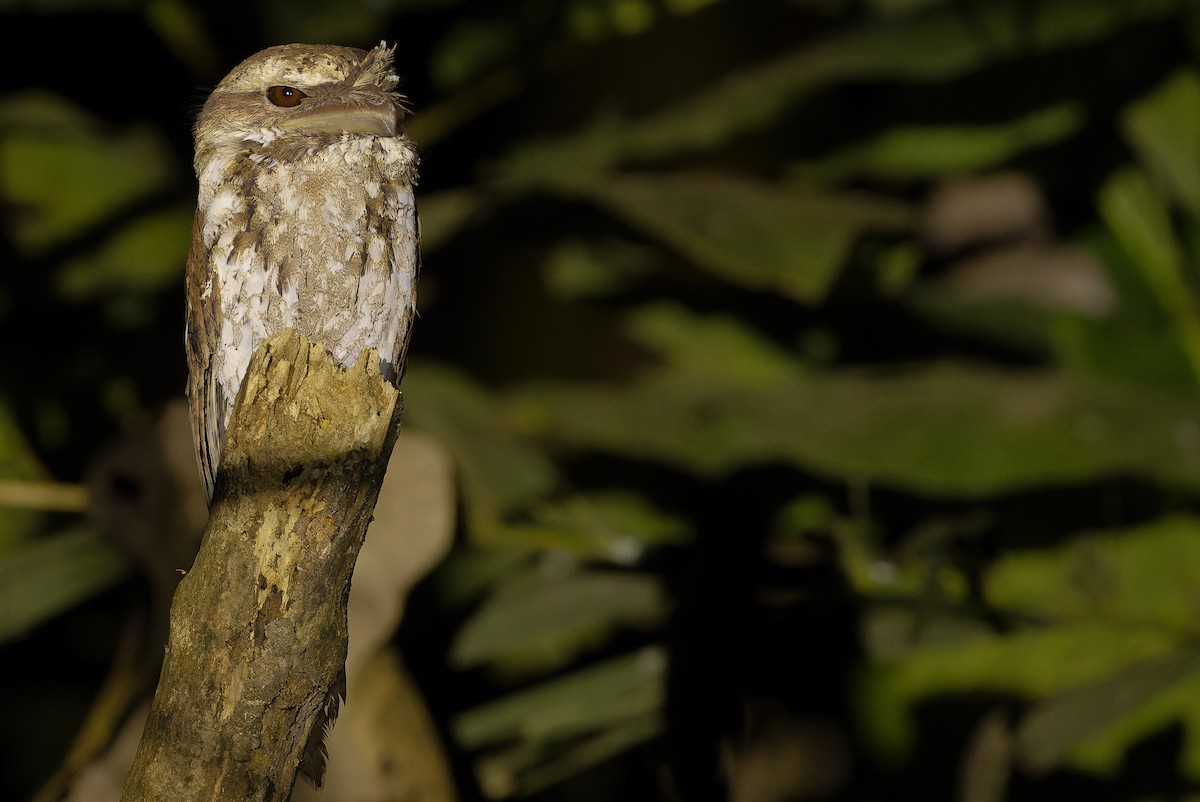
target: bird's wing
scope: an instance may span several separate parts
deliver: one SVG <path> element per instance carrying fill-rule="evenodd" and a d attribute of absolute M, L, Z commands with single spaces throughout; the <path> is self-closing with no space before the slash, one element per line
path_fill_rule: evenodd
<path fill-rule="evenodd" d="M 400 316 L 400 323 L 395 332 L 395 339 L 390 343 L 386 343 L 380 350 L 390 361 L 393 382 L 398 386 L 405 372 L 412 327 L 416 316 L 416 303 L 415 290 L 421 267 L 421 225 L 413 189 L 410 183 L 399 195 L 402 200 L 406 198 L 411 207 L 411 222 L 406 226 L 402 219 L 397 221 L 389 236 L 394 245 L 392 262 L 390 268 L 392 272 L 406 272 L 410 274 L 404 285 L 410 287 L 410 294 L 403 298 L 392 298 L 393 313 Z"/>
<path fill-rule="evenodd" d="M 193 229 L 186 270 L 187 301 L 185 345 L 189 370 L 187 390 L 195 446 L 207 501 L 211 504 L 224 435 L 224 400 L 214 372 L 214 348 L 219 336 L 219 289 L 211 279 L 208 253 L 203 244 L 202 234 L 203 218 L 198 213 Z"/>

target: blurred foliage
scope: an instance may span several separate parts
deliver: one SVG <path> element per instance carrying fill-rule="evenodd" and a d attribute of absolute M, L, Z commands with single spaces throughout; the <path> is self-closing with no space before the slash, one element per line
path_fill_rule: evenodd
<path fill-rule="evenodd" d="M 577 0 L 192 3 L 0 2 L 0 38 L 15 61 L 24 41 L 56 41 L 71 57 L 10 68 L 0 81 L 0 481 L 82 481 L 112 441 L 182 392 L 182 268 L 193 200 L 189 123 L 204 94 L 231 65 L 263 46 L 289 41 L 393 42 L 414 113 L 407 129 L 423 150 L 421 313 L 405 383 L 405 427 L 432 437 L 454 462 L 454 498 L 428 501 L 458 511 L 457 545 L 410 600 L 396 640 L 449 739 L 462 798 L 635 799 L 1176 799 L 1200 797 L 1200 71 L 1200 1 L 1167 0 Z M 0 629 L 7 664 L 21 666 L 3 700 L 19 715 L 0 757 L 17 794 L 29 794 L 54 768 L 114 647 L 95 644 L 92 622 L 131 616 L 139 597 L 113 519 L 0 507 Z"/>

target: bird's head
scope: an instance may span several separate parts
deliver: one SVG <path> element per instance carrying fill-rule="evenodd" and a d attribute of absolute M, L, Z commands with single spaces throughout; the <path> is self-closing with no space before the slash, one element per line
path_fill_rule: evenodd
<path fill-rule="evenodd" d="M 403 96 L 395 90 L 399 80 L 392 68 L 393 49 L 382 43 L 370 50 L 328 45 L 291 44 L 268 48 L 253 55 L 237 66 L 217 85 L 203 107 L 195 126 L 197 167 L 203 156 L 218 151 L 264 143 L 279 137 L 352 134 L 395 137 L 405 110 Z"/>

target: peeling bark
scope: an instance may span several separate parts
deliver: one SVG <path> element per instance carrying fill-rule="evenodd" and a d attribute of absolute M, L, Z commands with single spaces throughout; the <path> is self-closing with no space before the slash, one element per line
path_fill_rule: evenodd
<path fill-rule="evenodd" d="M 344 692 L 344 666 L 347 644 L 346 604 L 352 571 L 370 521 L 399 424 L 401 393 L 379 374 L 377 352 L 365 352 L 354 367 L 344 370 L 321 348 L 290 330 L 269 340 L 254 355 L 233 413 L 208 525 L 196 560 L 176 591 L 170 615 L 170 633 L 157 692 L 123 800 L 288 800 L 301 766 L 319 784 L 323 766 L 321 741 L 328 714 L 336 714 L 338 695 Z"/>

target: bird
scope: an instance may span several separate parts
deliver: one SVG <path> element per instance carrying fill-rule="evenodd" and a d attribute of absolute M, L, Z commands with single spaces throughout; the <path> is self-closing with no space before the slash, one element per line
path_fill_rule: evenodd
<path fill-rule="evenodd" d="M 395 47 L 382 42 L 370 50 L 332 45 L 290 44 L 270 47 L 247 58 L 218 83 L 204 103 L 194 126 L 194 164 L 199 193 L 186 266 L 186 321 L 187 393 L 197 456 L 208 503 L 212 505 L 226 431 L 251 358 L 260 343 L 290 328 L 324 347 L 343 367 L 352 367 L 367 348 L 379 351 L 381 374 L 397 387 L 403 374 L 416 306 L 420 231 L 414 194 L 419 160 L 416 148 L 400 126 L 408 110 L 393 65 Z"/>

